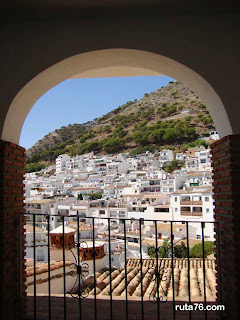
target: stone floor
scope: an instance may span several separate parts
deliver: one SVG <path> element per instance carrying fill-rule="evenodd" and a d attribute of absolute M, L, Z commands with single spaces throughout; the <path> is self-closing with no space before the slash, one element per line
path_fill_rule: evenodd
<path fill-rule="evenodd" d="M 174 319 L 173 314 L 173 305 L 172 301 L 158 304 L 160 305 L 159 318 L 158 315 L 157 303 L 153 303 L 148 300 L 144 300 L 143 305 L 144 316 L 142 318 L 142 307 L 141 300 L 132 298 L 130 297 L 128 301 L 128 319 L 126 316 L 126 301 L 116 296 L 112 302 L 113 314 L 112 320 L 144 320 L 142 319 L 149 320 L 169 320 Z M 81 299 L 66 297 L 66 319 L 76 320 L 74 319 L 87 320 L 111 320 L 110 309 L 110 302 L 109 297 L 96 300 L 96 319 L 95 316 L 95 303 L 94 298 L 90 297 Z M 51 320 L 59 320 L 64 319 L 64 299 L 61 295 L 57 296 L 51 297 Z M 48 296 L 37 296 L 37 307 L 36 320 L 45 320 L 49 319 L 48 306 Z M 192 311 L 192 319 L 198 320 L 207 319 L 209 320 L 217 318 L 217 313 L 212 311 L 207 311 L 207 318 L 205 318 L 205 311 Z M 27 296 L 27 315 L 26 320 L 34 319 L 33 296 Z M 181 311 L 176 311 L 176 319 L 181 320 L 189 319 L 189 312 Z M 177 304 L 184 304 L 185 302 L 176 301 Z M 80 302 L 81 315 L 79 311 L 79 304 Z M 214 302 L 208 303 L 209 304 L 215 304 Z"/>

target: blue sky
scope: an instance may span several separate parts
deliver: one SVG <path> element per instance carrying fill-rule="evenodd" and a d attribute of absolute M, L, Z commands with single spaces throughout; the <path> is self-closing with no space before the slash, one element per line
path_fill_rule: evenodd
<path fill-rule="evenodd" d="M 103 115 L 128 101 L 136 99 L 141 99 L 145 93 L 149 93 L 158 89 L 163 86 L 167 85 L 172 78 L 165 76 L 146 76 L 142 77 L 125 77 L 107 78 L 85 79 L 69 79 L 52 88 L 36 102 L 26 119 L 21 134 L 20 141 L 20 145 L 27 149 L 50 132 L 63 126 L 75 123 L 83 123 L 94 119 Z"/>

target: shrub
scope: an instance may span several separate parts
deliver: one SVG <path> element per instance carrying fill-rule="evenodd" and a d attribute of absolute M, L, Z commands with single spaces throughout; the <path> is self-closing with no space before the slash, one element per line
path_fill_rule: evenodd
<path fill-rule="evenodd" d="M 88 198 L 91 200 L 95 200 L 103 198 L 102 197 L 102 193 L 91 193 L 89 194 L 85 194 L 90 197 Z"/>
<path fill-rule="evenodd" d="M 187 248 L 184 243 L 183 240 L 180 245 L 175 245 L 174 248 L 174 257 L 181 258 L 186 258 L 187 256 Z"/>
<path fill-rule="evenodd" d="M 166 114 L 169 116 L 175 114 L 177 110 L 176 106 L 173 105 L 169 107 L 166 109 Z"/>
<path fill-rule="evenodd" d="M 138 144 L 142 145 L 146 145 L 148 142 L 148 134 L 144 132 L 140 132 L 142 131 L 138 132 L 137 132 L 133 134 L 133 140 Z"/>
<path fill-rule="evenodd" d="M 113 132 L 112 131 L 111 127 L 108 125 L 106 126 L 105 126 L 103 130 L 105 131 L 103 132 L 109 133 Z"/>
<path fill-rule="evenodd" d="M 201 119 L 204 124 L 207 125 L 211 123 L 212 123 L 212 118 L 202 117 L 202 119 Z"/>
<path fill-rule="evenodd" d="M 202 243 L 197 243 L 199 244 L 195 244 L 189 251 L 190 257 L 195 258 L 202 258 L 203 256 L 203 250 Z M 211 254 L 214 253 L 214 242 L 210 241 L 204 241 L 204 257 L 206 257 Z"/>
<path fill-rule="evenodd" d="M 26 164 L 26 165 L 25 169 L 27 173 L 36 172 L 37 172 L 46 167 L 44 164 L 38 163 L 29 163 L 31 164 Z"/>
<path fill-rule="evenodd" d="M 175 130 L 172 128 L 168 128 L 170 129 L 166 129 L 165 134 L 163 136 L 163 140 L 167 142 L 175 140 L 176 138 Z"/>
<path fill-rule="evenodd" d="M 149 152 L 155 151 L 151 148 L 153 147 L 147 146 L 143 147 L 138 147 L 131 151 L 130 151 L 129 155 L 131 156 L 129 157 L 133 157 L 137 155 L 138 154 L 145 153 L 147 151 L 151 151 Z"/>
<path fill-rule="evenodd" d="M 185 121 L 190 122 L 192 120 L 192 116 L 187 116 L 186 118 L 185 116 Z"/>
<path fill-rule="evenodd" d="M 168 258 L 170 256 L 171 252 L 171 246 L 170 239 L 169 237 L 165 239 L 164 240 L 162 246 L 158 248 L 158 257 L 161 258 Z M 148 255 L 152 258 L 156 258 L 156 250 L 155 246 L 149 246 L 148 249 Z"/>
<path fill-rule="evenodd" d="M 184 161 L 174 160 L 169 164 L 164 166 L 163 167 L 164 171 L 169 172 L 167 173 L 171 173 L 175 170 L 178 170 L 182 168 L 183 167 L 185 163 Z"/>

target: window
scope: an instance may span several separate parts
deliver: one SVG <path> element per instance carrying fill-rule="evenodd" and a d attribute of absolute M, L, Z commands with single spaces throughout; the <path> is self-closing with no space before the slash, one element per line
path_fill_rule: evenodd
<path fill-rule="evenodd" d="M 206 210 L 206 213 L 210 213 L 208 212 L 210 211 L 208 207 Z"/>
<path fill-rule="evenodd" d="M 39 249 L 38 251 L 37 260 L 38 261 L 44 261 L 43 249 Z"/>
<path fill-rule="evenodd" d="M 175 197 L 175 202 L 177 202 L 177 197 Z"/>
<path fill-rule="evenodd" d="M 205 197 L 205 201 L 208 202 L 209 201 L 209 197 Z"/>
<path fill-rule="evenodd" d="M 201 235 L 197 235 L 196 237 L 197 239 L 201 239 Z"/>
<path fill-rule="evenodd" d="M 178 208 L 175 208 L 175 212 L 178 212 Z"/>

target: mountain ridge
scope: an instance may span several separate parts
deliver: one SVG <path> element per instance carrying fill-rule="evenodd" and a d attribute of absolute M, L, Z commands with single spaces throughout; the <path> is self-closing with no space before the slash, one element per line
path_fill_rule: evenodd
<path fill-rule="evenodd" d="M 57 129 L 45 136 L 32 147 L 27 150 L 27 163 L 36 163 L 51 164 L 60 153 L 67 153 L 71 156 L 88 152 L 93 151 L 97 153 L 103 153 L 132 152 L 137 152 L 148 148 L 158 150 L 167 145 L 177 151 L 189 143 L 193 143 L 200 135 L 207 135 L 209 131 L 214 129 L 214 125 L 211 117 L 206 107 L 200 99 L 190 89 L 185 87 L 182 83 L 175 81 L 171 81 L 168 85 L 150 93 L 146 93 L 142 99 L 127 102 L 119 107 L 100 117 L 82 124 L 75 123 Z"/>

